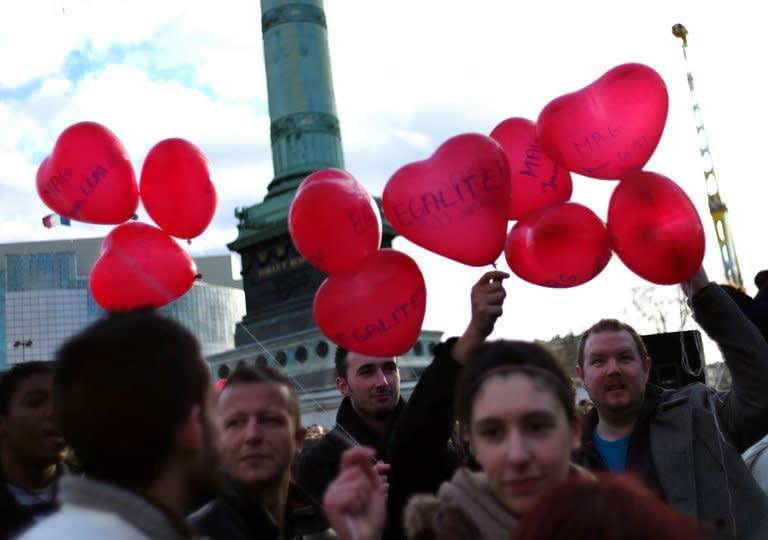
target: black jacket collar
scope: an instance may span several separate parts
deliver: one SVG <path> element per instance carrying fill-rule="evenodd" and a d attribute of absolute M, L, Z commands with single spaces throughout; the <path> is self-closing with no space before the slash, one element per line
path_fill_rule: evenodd
<path fill-rule="evenodd" d="M 386 437 L 382 438 L 375 434 L 355 410 L 349 398 L 345 397 L 342 401 L 337 412 L 336 421 L 336 429 L 340 430 L 343 436 L 350 437 L 359 445 L 366 446 L 376 449 L 377 456 L 381 457 L 385 456 L 390 430 Z M 393 425 L 401 413 L 405 404 L 405 402 L 401 396 L 392 414 L 390 422 L 390 427 Z"/>

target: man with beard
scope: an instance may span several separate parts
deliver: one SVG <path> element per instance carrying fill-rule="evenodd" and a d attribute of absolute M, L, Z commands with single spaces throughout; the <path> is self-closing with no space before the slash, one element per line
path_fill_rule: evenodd
<path fill-rule="evenodd" d="M 321 517 L 321 511 L 314 507 L 291 481 L 292 467 L 302 448 L 307 431 L 301 424 L 298 398 L 294 387 L 287 378 L 275 370 L 265 367 L 238 366 L 228 378 L 218 397 L 218 414 L 222 427 L 222 464 L 225 475 L 222 491 L 219 496 L 191 517 L 191 521 L 202 534 L 212 540 L 245 540 L 253 538 L 264 540 L 291 539 L 324 532 L 327 528 Z"/>
<path fill-rule="evenodd" d="M 298 473 L 298 484 L 317 500 L 321 501 L 326 488 L 337 475 L 343 451 L 352 446 L 366 446 L 375 449 L 376 469 L 388 485 L 388 523 L 385 538 L 399 538 L 403 535 L 400 517 L 407 498 L 414 493 L 434 492 L 442 481 L 449 479 L 454 469 L 460 464 L 461 452 L 449 444 L 454 425 L 453 414 L 453 392 L 456 379 L 463 364 L 471 359 L 474 352 L 491 332 L 502 310 L 505 293 L 502 282 L 509 274 L 495 271 L 485 273 L 471 290 L 471 321 L 460 338 L 452 338 L 435 349 L 433 362 L 424 370 L 407 404 L 400 396 L 400 375 L 396 357 L 378 357 L 337 349 L 335 359 L 337 376 L 336 386 L 344 397 L 338 410 L 335 427 L 301 458 Z"/>
<path fill-rule="evenodd" d="M 582 448 L 577 452 L 576 461 L 587 468 L 634 473 L 671 506 L 683 513 L 713 525 L 718 531 L 718 539 L 764 538 L 768 526 L 768 500 L 754 481 L 739 454 L 768 431 L 768 345 L 758 330 L 719 286 L 709 281 L 701 268 L 694 276 L 681 285 L 689 300 L 698 323 L 718 345 L 732 374 L 733 384 L 731 391 L 722 394 L 699 382 L 673 391 L 647 384 L 651 362 L 641 338 L 633 328 L 614 319 L 603 319 L 587 330 L 580 340 L 576 371 L 595 406 L 585 419 Z"/>
<path fill-rule="evenodd" d="M 185 328 L 149 309 L 107 315 L 69 340 L 59 349 L 54 374 L 54 408 L 60 429 L 82 467 L 85 477 L 71 475 L 61 478 L 58 497 L 62 507 L 57 513 L 35 525 L 20 538 L 27 540 L 56 538 L 99 539 L 189 539 L 195 535 L 183 518 L 191 507 L 211 496 L 216 486 L 219 432 L 214 416 L 213 387 L 197 341 Z"/>
<path fill-rule="evenodd" d="M 9 538 L 31 524 L 56 510 L 58 506 L 55 500 L 57 479 L 62 470 L 61 459 L 64 443 L 54 424 L 53 411 L 52 363 L 34 361 L 15 365 L 0 378 L 0 538 Z"/>

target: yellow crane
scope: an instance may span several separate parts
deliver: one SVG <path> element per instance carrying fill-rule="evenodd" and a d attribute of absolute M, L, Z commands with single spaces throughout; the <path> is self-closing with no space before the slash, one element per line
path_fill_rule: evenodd
<path fill-rule="evenodd" d="M 728 223 L 728 210 L 720 195 L 717 180 L 714 169 L 707 136 L 704 126 L 700 106 L 695 95 L 693 77 L 688 63 L 687 46 L 687 30 L 683 25 L 678 23 L 671 28 L 674 36 L 681 39 L 683 53 L 688 70 L 687 77 L 692 103 L 700 149 L 703 162 L 709 209 L 714 223 L 716 235 L 727 282 L 743 291 L 744 287 L 731 230 Z"/>

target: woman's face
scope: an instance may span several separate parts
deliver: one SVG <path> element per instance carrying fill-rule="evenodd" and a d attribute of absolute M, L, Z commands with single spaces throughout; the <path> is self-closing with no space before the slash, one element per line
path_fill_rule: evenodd
<path fill-rule="evenodd" d="M 474 456 L 485 472 L 492 492 L 503 504 L 516 513 L 523 514 L 542 492 L 568 475 L 571 452 L 577 448 L 580 440 L 578 426 L 569 423 L 563 406 L 551 388 L 525 374 L 494 375 L 484 382 L 476 394 L 472 408 L 469 429 L 469 437 Z"/>

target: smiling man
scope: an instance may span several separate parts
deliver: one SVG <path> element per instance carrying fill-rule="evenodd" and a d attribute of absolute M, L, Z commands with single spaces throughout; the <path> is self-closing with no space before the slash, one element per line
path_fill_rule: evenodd
<path fill-rule="evenodd" d="M 57 509 L 58 505 L 55 500 L 57 475 L 60 471 L 60 458 L 65 443 L 54 423 L 53 406 L 53 364 L 46 362 L 28 362 L 12 367 L 0 380 L 0 538 L 8 537 Z"/>
<path fill-rule="evenodd" d="M 303 446 L 307 430 L 301 426 L 298 398 L 291 382 L 280 373 L 267 367 L 250 367 L 240 366 L 230 375 L 218 398 L 218 415 L 223 429 L 222 450 L 225 479 L 221 494 L 190 518 L 200 532 L 213 540 L 232 540 L 256 538 L 264 540 L 288 539 L 323 533 L 327 528 L 320 516 L 319 512 L 291 482 L 292 466 Z"/>
<path fill-rule="evenodd" d="M 491 332 L 502 311 L 502 305 L 506 294 L 502 283 L 509 275 L 495 270 L 484 274 L 473 287 L 470 295 L 471 319 L 464 333 L 437 346 L 432 363 L 424 370 L 407 404 L 400 396 L 400 375 L 396 357 L 374 357 L 338 348 L 336 352 L 335 365 L 337 374 L 336 385 L 343 398 L 336 415 L 336 426 L 304 455 L 300 461 L 297 481 L 316 501 L 321 501 L 327 487 L 338 473 L 342 454 L 348 448 L 360 445 L 375 449 L 376 469 L 389 488 L 386 539 L 404 537 L 399 518 L 406 501 L 414 493 L 427 493 L 435 491 L 460 463 L 460 452 L 448 443 L 454 426 L 453 411 L 453 391 L 456 379 L 464 364 L 471 361 L 473 354 Z"/>
<path fill-rule="evenodd" d="M 688 297 L 698 323 L 718 345 L 732 374 L 733 386 L 728 393 L 718 393 L 708 386 L 698 383 L 674 390 L 666 390 L 647 383 L 652 362 L 639 334 L 630 326 L 614 319 L 602 319 L 583 334 L 579 346 L 576 370 L 595 407 L 585 418 L 582 445 L 576 456 L 577 462 L 588 468 L 634 473 L 676 510 L 716 526 L 718 539 L 763 538 L 768 529 L 768 500 L 754 481 L 739 454 L 768 432 L 768 346 L 758 330 L 719 286 L 709 282 L 702 269 L 681 286 Z"/>

